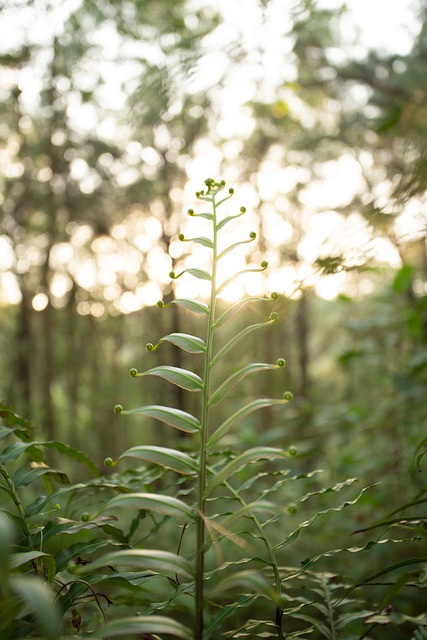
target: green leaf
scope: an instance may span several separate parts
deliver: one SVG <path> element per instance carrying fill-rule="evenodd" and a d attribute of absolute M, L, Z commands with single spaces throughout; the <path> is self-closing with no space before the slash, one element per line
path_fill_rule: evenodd
<path fill-rule="evenodd" d="M 41 637 L 46 640 L 58 640 L 62 635 L 60 620 L 56 609 L 53 603 L 53 595 L 45 585 L 41 581 L 34 577 L 30 576 L 14 576 L 11 580 L 11 586 L 16 595 L 22 599 L 34 613 L 34 615 L 39 624 L 40 628 Z"/>
<path fill-rule="evenodd" d="M 298 536 L 301 530 L 310 526 L 322 515 L 341 511 L 345 508 L 353 505 L 357 503 L 367 490 L 368 490 L 372 487 L 367 487 L 362 489 L 356 497 L 352 500 L 347 500 L 337 506 L 322 510 L 317 513 L 309 519 L 299 524 L 297 528 L 293 531 L 280 543 L 276 547 L 277 550 L 292 543 Z M 306 567 L 313 565 L 319 558 L 332 556 L 343 551 L 356 552 L 362 550 L 359 548 L 348 548 L 330 551 L 329 551 L 305 562 L 303 566 Z M 372 543 L 368 543 L 363 549 L 367 551 L 370 544 L 372 548 Z M 346 483 L 341 483 L 342 487 L 344 487 Z M 302 498 L 298 501 L 301 502 Z M 381 540 L 377 543 L 380 544 Z"/>
<path fill-rule="evenodd" d="M 78 573 L 86 573 L 105 566 L 130 566 L 144 571 L 147 570 L 159 573 L 173 576 L 177 574 L 183 577 L 191 580 L 193 576 L 192 566 L 186 559 L 173 553 L 167 551 L 151 549 L 124 549 L 113 551 L 83 567 Z"/>
<path fill-rule="evenodd" d="M 171 271 L 170 275 L 172 279 L 178 279 L 183 275 L 187 273 L 198 279 L 206 280 L 211 281 L 211 274 L 204 270 L 196 268 L 188 268 L 177 274 Z"/>
<path fill-rule="evenodd" d="M 205 237 L 201 237 L 189 238 L 180 237 L 179 239 L 184 242 L 194 242 L 201 245 L 211 249 L 213 248 L 213 244 L 211 240 Z"/>
<path fill-rule="evenodd" d="M 217 228 L 218 231 L 230 222 L 238 218 L 243 215 L 246 211 L 241 211 L 241 212 L 233 216 L 229 216 L 225 218 L 218 223 Z M 219 206 L 219 202 L 217 206 Z"/>
<path fill-rule="evenodd" d="M 203 388 L 203 382 L 198 375 L 188 370 L 171 366 L 163 365 L 164 366 L 159 366 L 137 374 L 138 377 L 149 376 L 157 376 L 162 378 L 183 389 L 194 392 L 201 391 Z"/>
<path fill-rule="evenodd" d="M 167 341 L 167 342 L 171 343 L 185 351 L 194 354 L 202 354 L 205 352 L 206 348 L 205 342 L 201 339 L 195 336 L 189 334 L 181 333 L 173 333 L 164 337 L 157 343 L 153 349 L 148 349 L 149 351 L 153 350 L 163 342 Z"/>
<path fill-rule="evenodd" d="M 258 399 L 246 405 L 237 411 L 220 425 L 207 442 L 207 447 L 209 448 L 216 444 L 227 432 L 242 420 L 255 411 L 272 406 L 287 404 L 289 400 L 284 398 L 282 399 Z"/>
<path fill-rule="evenodd" d="M 0 461 L 6 464 L 15 460 L 24 453 L 28 453 L 31 457 L 34 451 L 37 452 L 37 447 L 54 448 L 60 453 L 68 456 L 86 465 L 95 477 L 99 477 L 100 473 L 97 467 L 91 459 L 83 453 L 68 445 L 57 441 L 32 441 L 30 442 L 20 442 L 14 443 L 5 449 L 0 456 Z"/>
<path fill-rule="evenodd" d="M 43 558 L 49 555 L 41 551 L 37 551 L 33 550 L 35 551 L 31 551 L 25 552 L 12 554 L 10 560 L 10 568 L 15 569 L 29 562 L 31 562 L 39 558 Z"/>
<path fill-rule="evenodd" d="M 221 580 L 213 589 L 209 594 L 209 598 L 217 594 L 221 594 L 225 591 L 237 589 L 239 594 L 250 592 L 260 593 L 272 599 L 275 599 L 275 593 L 265 578 L 260 572 L 252 570 L 244 570 L 235 572 L 231 575 Z"/>
<path fill-rule="evenodd" d="M 172 619 L 162 616 L 152 615 L 146 616 L 130 617 L 111 621 L 106 624 L 96 633 L 91 636 L 94 640 L 103 640 L 108 637 L 122 637 L 130 635 L 145 634 L 168 634 L 186 640 L 192 637 L 192 631 L 180 623 Z"/>
<path fill-rule="evenodd" d="M 23 440 L 27 441 L 32 438 L 32 430 L 31 425 L 29 421 L 22 418 L 15 413 L 11 407 L 1 402 L 0 403 L 0 417 L 11 430 L 13 430 L 18 437 Z"/>
<path fill-rule="evenodd" d="M 37 479 L 45 475 L 50 476 L 60 484 L 70 484 L 70 480 L 66 474 L 55 469 L 54 470 L 46 466 L 39 468 L 33 468 L 29 469 L 26 467 L 22 467 L 14 474 L 13 480 L 15 488 L 24 487 L 29 485 Z"/>
<path fill-rule="evenodd" d="M 195 460 L 185 453 L 174 449 L 157 446 L 135 446 L 120 455 L 119 460 L 128 457 L 144 460 L 173 470 L 184 475 L 193 475 L 197 470 L 197 464 Z"/>
<path fill-rule="evenodd" d="M 143 493 L 129 493 L 119 495 L 114 497 L 104 506 L 103 510 L 119 507 L 123 507 L 137 509 L 152 511 L 187 521 L 189 519 L 195 519 L 194 511 L 186 504 L 182 501 L 176 498 L 159 494 Z"/>
<path fill-rule="evenodd" d="M 256 447 L 248 450 L 238 456 L 226 465 L 208 482 L 205 495 L 207 497 L 218 486 L 243 467 L 252 462 L 260 460 L 269 460 L 283 458 L 289 459 L 289 453 L 279 448 L 265 447 Z"/>
<path fill-rule="evenodd" d="M 74 562 L 75 559 L 84 554 L 91 554 L 100 549 L 108 545 L 109 546 L 112 544 L 110 540 L 99 538 L 88 540 L 84 542 L 74 544 L 67 548 L 62 548 L 56 556 L 57 570 L 62 571 L 70 562 Z M 123 537 L 121 541 L 123 543 L 125 542 L 123 534 L 122 535 Z M 63 533 L 67 533 L 66 529 Z"/>
<path fill-rule="evenodd" d="M 239 519 L 247 515 L 251 516 L 255 513 L 259 512 L 263 512 L 271 513 L 275 515 L 280 513 L 284 515 L 289 515 L 287 508 L 272 502 L 264 500 L 258 500 L 244 505 L 225 518 L 222 525 L 225 527 L 234 520 Z"/>
<path fill-rule="evenodd" d="M 261 323 L 257 323 L 249 326 L 244 329 L 234 336 L 220 349 L 212 360 L 211 366 L 221 359 L 224 355 L 227 352 L 237 344 L 245 337 L 254 331 L 258 329 L 269 325 L 277 321 L 277 315 L 273 315 L 273 317 L 271 317 L 266 321 Z"/>
<path fill-rule="evenodd" d="M 269 301 L 269 302 L 273 301 L 272 298 L 261 297 L 259 296 L 254 296 L 240 300 L 235 303 L 220 315 L 214 324 L 214 328 L 218 328 L 230 319 L 242 308 L 247 304 L 253 302 L 263 301 L 264 302 Z"/>
<path fill-rule="evenodd" d="M 211 274 L 207 271 L 196 268 L 190 268 L 185 270 L 187 274 L 188 273 L 194 277 L 198 278 L 199 279 L 211 281 Z"/>
<path fill-rule="evenodd" d="M 224 381 L 215 391 L 212 395 L 209 402 L 212 405 L 222 400 L 223 397 L 237 384 L 244 378 L 260 371 L 270 370 L 280 368 L 277 364 L 256 363 L 252 363 L 245 366 L 235 372 Z"/>
<path fill-rule="evenodd" d="M 124 415 L 129 415 L 133 414 L 140 415 L 145 415 L 148 417 L 156 419 L 182 431 L 189 433 L 194 433 L 200 430 L 200 423 L 198 419 L 192 415 L 188 413 L 178 409 L 157 405 L 148 405 L 148 406 L 127 410 L 120 412 Z"/>
<path fill-rule="evenodd" d="M 176 304 L 196 314 L 209 314 L 209 307 L 205 303 L 190 299 L 175 299 L 170 302 L 165 304 L 161 302 L 157 304 L 162 308 L 167 308 L 172 304 Z"/>

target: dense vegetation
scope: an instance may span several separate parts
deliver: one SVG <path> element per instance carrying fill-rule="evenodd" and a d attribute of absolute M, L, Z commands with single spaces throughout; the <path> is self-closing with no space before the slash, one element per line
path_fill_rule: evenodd
<path fill-rule="evenodd" d="M 426 639 L 426 385 L 427 381 L 426 122 L 427 8 L 417 5 L 419 29 L 406 52 L 354 49 L 342 38 L 341 21 L 346 14 L 310 0 L 300 0 L 285 10 L 281 2 L 252 2 L 259 37 L 246 37 L 243 22 L 225 29 L 222 15 L 203 2 L 195 12 L 185 0 L 113 2 L 35 3 L 12 0 L 1 12 L 4 25 L 20 25 L 1 45 L 2 88 L 0 173 L 2 212 L 0 235 L 1 316 L 0 337 L 0 508 L 0 637 L 7 639 L 93 637 L 272 638 Z M 206 150 L 211 167 L 228 185 L 208 179 L 195 199 Z M 234 302 L 222 295 L 227 280 L 244 283 Z M 309 252 L 305 243 L 315 219 L 322 242 Z M 339 278 L 342 291 L 327 301 L 318 294 Z M 342 169 L 358 178 L 345 194 L 341 189 Z M 339 231 L 322 235 L 321 228 L 333 212 Z M 180 284 L 193 280 L 201 286 L 184 295 Z M 283 61 L 272 74 L 271 54 Z"/>

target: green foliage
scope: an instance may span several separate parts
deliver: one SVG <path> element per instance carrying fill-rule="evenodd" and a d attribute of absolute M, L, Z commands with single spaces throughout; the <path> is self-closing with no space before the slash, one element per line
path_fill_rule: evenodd
<path fill-rule="evenodd" d="M 226 185 L 209 180 L 197 197 L 211 206 L 211 211 L 189 214 L 209 221 L 213 237 L 201 243 L 211 255 L 210 270 L 189 268 L 178 275 L 207 279 L 211 287 L 209 303 L 184 298 L 157 304 L 157 314 L 176 303 L 187 314 L 199 316 L 203 337 L 174 330 L 146 346 L 147 361 L 168 348 L 186 353 L 197 369 L 158 364 L 145 370 L 130 369 L 131 380 L 186 390 L 194 401 L 189 411 L 163 404 L 146 404 L 130 410 L 115 404 L 115 414 L 162 424 L 170 446 L 142 442 L 105 461 L 108 476 L 101 476 L 96 464 L 83 452 L 57 441 L 35 438 L 31 425 L 1 404 L 0 501 L 1 630 L 6 640 L 29 637 L 53 638 L 82 637 L 172 637 L 205 640 L 220 638 L 289 638 L 306 637 L 351 640 L 372 636 L 392 638 L 403 629 L 419 640 L 424 636 L 427 621 L 425 611 L 405 606 L 408 590 L 425 591 L 427 556 L 424 551 L 427 495 L 424 484 L 404 501 L 397 501 L 391 513 L 366 522 L 366 503 L 373 500 L 373 487 L 354 490 L 357 479 L 319 482 L 319 470 L 308 471 L 305 441 L 300 442 L 301 455 L 283 430 L 277 447 L 266 441 L 273 407 L 276 420 L 283 420 L 281 410 L 293 397 L 289 391 L 278 397 L 261 397 L 248 382 L 260 374 L 282 376 L 286 360 L 276 355 L 273 362 L 239 363 L 230 356 L 248 335 L 278 323 L 279 296 L 248 298 L 224 308 L 217 296 L 225 284 L 217 281 L 217 264 L 226 249 L 220 249 L 221 229 L 245 212 L 219 218 L 218 208 L 234 194 L 220 198 Z M 413 406 L 413 420 L 418 419 L 423 405 L 418 390 L 426 371 L 419 358 L 406 373 L 409 377 L 404 387 Z M 404 330 L 412 340 L 425 340 L 420 329 L 425 307 L 419 302 L 404 314 Z M 266 417 L 258 441 L 248 447 L 238 431 L 252 421 L 256 411 Z M 349 543 L 342 525 L 349 507 L 356 506 L 365 517 L 363 526 L 352 526 L 359 542 Z M 262 322 L 237 322 L 243 309 L 271 306 Z M 391 288 L 392 294 L 405 296 L 411 281 L 408 269 L 398 273 Z M 413 457 L 414 472 L 423 473 L 426 438 L 421 439 Z M 77 484 L 57 463 L 60 458 L 82 468 Z M 363 347 L 341 357 L 344 364 L 371 354 Z M 333 540 L 333 547 L 317 543 L 313 528 L 321 528 L 323 538 Z M 268 267 L 263 261 L 259 267 L 250 265 L 243 272 L 262 271 Z M 346 558 L 357 559 L 345 574 Z M 131 468 L 117 472 L 125 460 Z M 226 283 L 239 276 L 239 272 L 226 277 Z M 334 476 L 332 464 L 327 475 Z"/>
<path fill-rule="evenodd" d="M 246 212 L 243 206 L 238 214 L 219 217 L 218 208 L 233 195 L 233 190 L 222 196 L 226 184 L 208 179 L 205 189 L 195 195 L 210 206 L 210 210 L 199 213 L 189 210 L 190 217 L 207 219 L 211 226 L 211 238 L 197 237 L 191 239 L 211 252 L 210 271 L 194 267 L 170 273 L 172 280 L 186 275 L 210 281 L 209 304 L 183 299 L 157 304 L 161 309 L 175 303 L 196 314 L 202 312 L 206 319 L 203 339 L 189 333 L 172 333 L 146 345 L 149 354 L 167 342 L 196 356 L 198 369 L 204 370 L 202 377 L 189 369 L 160 365 L 141 372 L 134 367 L 129 371 L 132 378 L 154 376 L 190 392 L 196 392 L 200 400 L 196 416 L 171 406 L 150 405 L 125 410 L 117 404 L 114 412 L 124 415 L 136 414 L 157 420 L 186 433 L 185 451 L 162 446 L 138 445 L 126 451 L 115 461 L 105 461 L 110 468 L 125 458 L 143 461 L 161 469 L 165 492 L 136 491 L 115 496 L 103 506 L 103 513 L 136 510 L 144 515 L 139 525 L 150 525 L 145 534 L 134 530 L 139 540 L 140 550 L 114 552 L 82 568 L 83 573 L 89 581 L 95 569 L 112 565 L 124 580 L 135 581 L 143 569 L 147 586 L 144 600 L 147 613 L 155 617 L 161 612 L 167 613 L 170 620 L 180 620 L 193 627 L 194 639 L 243 636 L 257 633 L 284 639 L 286 626 L 284 584 L 290 578 L 284 576 L 280 561 L 282 552 L 322 515 L 338 511 L 359 500 L 363 492 L 337 506 L 326 507 L 295 527 L 292 522 L 300 506 L 317 496 L 344 492 L 353 484 L 353 480 L 299 495 L 294 483 L 306 482 L 311 474 L 291 472 L 297 449 L 289 445 L 284 449 L 262 445 L 242 450 L 242 444 L 236 432 L 240 423 L 250 420 L 255 411 L 287 404 L 293 397 L 288 391 L 280 398 L 249 398 L 224 418 L 218 410 L 231 390 L 241 387 L 252 375 L 265 371 L 283 369 L 286 360 L 279 356 L 274 364 L 256 362 L 235 367 L 230 357 L 231 350 L 249 334 L 277 321 L 277 311 L 270 312 L 266 321 L 240 327 L 236 333 L 223 337 L 224 326 L 248 303 L 277 304 L 278 296 L 274 293 L 268 298 L 249 298 L 218 311 L 218 295 L 227 284 L 243 273 L 265 270 L 268 265 L 264 260 L 259 267 L 250 266 L 218 283 L 217 266 L 221 257 L 247 241 L 237 242 L 221 250 L 221 229 Z M 147 545 L 152 545 L 154 533 L 163 546 L 146 552 Z M 243 622 L 241 608 L 251 605 L 251 618 Z M 132 572 L 123 573 L 119 567 L 124 564 L 132 566 Z M 177 480 L 166 481 L 171 471 L 179 475 Z M 155 626 L 148 628 L 149 633 L 155 633 Z M 256 234 L 250 234 L 250 241 L 255 240 Z M 181 233 L 180 241 L 188 241 Z"/>

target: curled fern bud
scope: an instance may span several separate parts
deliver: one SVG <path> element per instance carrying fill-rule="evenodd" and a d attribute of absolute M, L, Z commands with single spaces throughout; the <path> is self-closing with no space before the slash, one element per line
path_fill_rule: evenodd
<path fill-rule="evenodd" d="M 173 271 L 169 272 L 169 277 L 172 279 L 176 278 L 175 277 L 175 273 L 176 272 Z"/>
<path fill-rule="evenodd" d="M 278 358 L 276 362 L 276 365 L 281 368 L 285 366 L 286 363 L 285 359 L 281 358 Z"/>
<path fill-rule="evenodd" d="M 209 178 L 205 180 L 204 183 L 208 188 L 212 188 L 215 184 L 214 180 L 211 178 Z"/>
<path fill-rule="evenodd" d="M 122 405 L 118 404 L 114 406 L 114 411 L 116 414 L 120 414 L 123 410 L 123 409 Z"/>
<path fill-rule="evenodd" d="M 286 391 L 283 395 L 283 399 L 288 402 L 289 402 L 293 399 L 293 395 L 290 391 Z"/>
<path fill-rule="evenodd" d="M 159 308 L 163 308 L 165 305 L 163 301 L 164 300 L 159 300 L 156 304 Z"/>
<path fill-rule="evenodd" d="M 233 195 L 234 194 L 234 190 L 233 188 L 229 188 L 228 192 L 229 192 L 230 195 Z"/>
<path fill-rule="evenodd" d="M 271 312 L 269 316 L 269 320 L 273 321 L 277 321 L 278 317 L 278 313 L 276 312 Z"/>
<path fill-rule="evenodd" d="M 288 448 L 288 452 L 290 456 L 296 456 L 297 454 L 297 448 L 295 446 L 291 446 Z"/>
<path fill-rule="evenodd" d="M 179 234 L 178 238 L 180 241 L 184 241 L 184 234 L 180 233 L 182 234 Z"/>
<path fill-rule="evenodd" d="M 252 231 L 251 233 L 250 231 L 249 237 L 253 240 L 255 239 L 257 235 L 256 232 Z"/>
<path fill-rule="evenodd" d="M 136 377 L 138 373 L 137 369 L 135 368 L 131 368 L 129 372 L 130 377 Z"/>
<path fill-rule="evenodd" d="M 58 503 L 57 502 L 54 506 L 55 510 L 59 511 L 61 508 L 60 504 Z"/>
<path fill-rule="evenodd" d="M 268 266 L 268 262 L 266 261 L 262 261 L 261 263 L 261 267 L 264 269 L 266 269 Z"/>
<path fill-rule="evenodd" d="M 224 187 L 226 183 L 225 182 L 224 180 L 221 180 L 220 183 L 219 183 L 221 187 Z"/>
<path fill-rule="evenodd" d="M 242 206 L 240 207 L 240 211 L 242 214 L 246 212 L 246 207 Z"/>
<path fill-rule="evenodd" d="M 289 505 L 287 509 L 289 515 L 295 515 L 297 513 L 297 509 L 295 505 Z"/>
<path fill-rule="evenodd" d="M 194 216 L 195 214 L 193 209 L 188 209 L 187 214 L 191 216 Z M 196 196 L 198 197 L 199 196 L 199 192 L 196 192 Z"/>
<path fill-rule="evenodd" d="M 90 517 L 89 513 L 85 512 L 81 515 L 81 519 L 84 523 L 85 522 L 89 521 Z"/>
<path fill-rule="evenodd" d="M 279 296 L 280 295 L 276 292 L 272 292 L 270 298 L 274 301 L 278 300 Z"/>
<path fill-rule="evenodd" d="M 113 465 L 113 461 L 111 457 L 108 457 L 104 459 L 104 465 L 107 467 L 111 467 Z"/>
<path fill-rule="evenodd" d="M 155 346 L 151 343 L 147 343 L 145 349 L 146 347 L 146 350 L 150 352 L 153 351 L 154 347 Z"/>
<path fill-rule="evenodd" d="M 200 193 L 198 190 L 195 195 L 197 196 L 195 197 L 200 197 Z M 192 215 L 191 213 L 190 215 Z"/>

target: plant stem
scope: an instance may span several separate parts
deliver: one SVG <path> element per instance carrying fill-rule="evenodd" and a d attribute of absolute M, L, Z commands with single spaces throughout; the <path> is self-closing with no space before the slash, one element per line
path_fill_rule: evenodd
<path fill-rule="evenodd" d="M 281 580 L 275 552 L 268 538 L 265 534 L 262 525 L 256 516 L 252 512 L 249 516 L 256 527 L 258 532 L 266 547 L 270 559 L 270 563 L 274 573 L 276 594 L 279 600 L 281 596 Z M 275 622 L 278 640 L 285 640 L 285 636 L 282 629 L 283 608 L 278 604 L 276 605 Z M 246 502 L 242 498 L 238 492 L 232 486 L 229 482 L 225 481 L 224 484 L 230 492 L 239 502 L 242 506 L 246 506 Z"/>
<path fill-rule="evenodd" d="M 198 490 L 196 532 L 196 567 L 195 590 L 195 619 L 194 636 L 195 640 L 203 640 L 204 630 L 204 620 L 203 616 L 204 604 L 204 572 L 205 550 L 205 509 L 206 465 L 206 446 L 208 435 L 209 411 L 209 393 L 215 314 L 216 298 L 217 241 L 217 206 L 215 200 L 216 190 L 211 197 L 213 216 L 212 224 L 213 228 L 213 249 L 211 279 L 211 290 L 208 321 L 204 367 L 200 438 L 200 451 L 198 475 Z"/>

